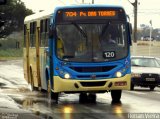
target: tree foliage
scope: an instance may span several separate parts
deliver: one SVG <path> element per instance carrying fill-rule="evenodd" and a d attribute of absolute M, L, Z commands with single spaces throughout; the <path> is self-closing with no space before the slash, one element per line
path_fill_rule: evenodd
<path fill-rule="evenodd" d="M 3 20 L 5 23 L 4 24 L 0 29 L 0 38 L 3 37 L 5 37 L 12 33 L 14 31 L 19 31 L 23 29 L 23 25 L 25 16 L 29 15 L 33 13 L 32 10 L 26 8 L 26 7 L 22 1 L 20 0 L 8 0 L 6 5 L 1 5 L 0 8 L 0 14 L 1 12 L 0 16 L 1 18 L 0 20 Z"/>
<path fill-rule="evenodd" d="M 147 25 L 146 24 L 142 24 L 140 25 L 141 30 L 138 30 L 137 35 L 138 36 L 138 39 L 141 39 L 141 37 L 150 37 L 150 29 L 152 33 L 152 36 L 151 37 L 153 37 L 155 40 L 160 40 L 160 29 L 157 28 L 155 29 L 152 27 L 151 29 L 150 26 Z M 152 30 L 151 30 L 152 29 Z"/>

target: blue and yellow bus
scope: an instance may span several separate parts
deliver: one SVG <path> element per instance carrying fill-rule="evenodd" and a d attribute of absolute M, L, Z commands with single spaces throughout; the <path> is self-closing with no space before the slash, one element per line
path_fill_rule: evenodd
<path fill-rule="evenodd" d="M 24 76 L 27 81 L 31 86 L 33 90 L 39 89 L 48 91 L 51 99 L 58 101 L 58 97 L 61 92 L 68 93 L 80 93 L 79 98 L 82 102 L 88 99 L 92 101 L 96 101 L 96 93 L 111 92 L 112 101 L 120 101 L 121 97 L 122 90 L 129 90 L 131 77 L 130 60 L 131 31 L 130 24 L 127 20 L 126 14 L 123 8 L 119 6 L 97 5 L 79 5 L 75 6 L 68 6 L 58 7 L 54 9 L 54 12 L 42 12 L 35 14 L 26 17 L 24 23 Z"/>

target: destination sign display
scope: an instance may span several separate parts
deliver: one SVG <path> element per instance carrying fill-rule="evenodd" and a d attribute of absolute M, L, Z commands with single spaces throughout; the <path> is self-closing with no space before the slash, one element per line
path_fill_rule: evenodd
<path fill-rule="evenodd" d="M 57 11 L 56 18 L 56 22 L 59 23 L 68 22 L 86 20 L 107 20 L 111 19 L 118 20 L 124 20 L 126 19 L 126 15 L 123 9 L 121 8 L 100 7 L 94 8 L 90 7 L 92 8 L 73 8 L 61 9 Z"/>
<path fill-rule="evenodd" d="M 100 10 L 96 11 L 67 11 L 63 12 L 63 18 L 66 20 L 81 19 L 99 19 L 107 17 L 109 18 L 114 17 L 114 18 L 117 17 L 117 12 L 113 10 Z"/>
<path fill-rule="evenodd" d="M 65 17 L 78 17 L 76 16 L 83 17 L 98 17 L 96 16 L 101 17 L 105 17 L 103 16 L 107 17 L 110 16 L 108 17 L 113 17 L 117 14 L 116 13 L 115 11 L 78 11 L 80 12 L 72 11 L 74 12 L 70 11 L 67 11 L 63 14 L 65 14 Z"/>

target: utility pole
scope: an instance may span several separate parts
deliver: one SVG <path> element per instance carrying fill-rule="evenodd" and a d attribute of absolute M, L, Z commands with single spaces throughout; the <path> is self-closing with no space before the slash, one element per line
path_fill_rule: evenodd
<path fill-rule="evenodd" d="M 94 0 L 92 0 L 92 4 L 94 4 Z"/>
<path fill-rule="evenodd" d="M 138 7 L 137 3 L 138 5 L 138 0 L 134 0 L 136 1 L 133 3 L 132 3 L 128 0 L 133 6 L 134 8 L 134 40 L 133 40 L 136 44 L 137 40 L 137 10 L 138 8 L 137 5 Z"/>
<path fill-rule="evenodd" d="M 150 39 L 149 52 L 149 57 L 151 54 L 151 46 L 152 34 L 152 20 L 150 20 L 149 24 L 150 22 Z"/>

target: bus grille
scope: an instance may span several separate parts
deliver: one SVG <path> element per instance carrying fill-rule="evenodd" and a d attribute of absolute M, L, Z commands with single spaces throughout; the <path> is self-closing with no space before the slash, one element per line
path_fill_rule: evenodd
<path fill-rule="evenodd" d="M 87 79 L 88 78 L 92 78 L 92 75 L 77 75 L 77 78 L 83 78 Z M 95 75 L 94 79 L 95 78 L 100 78 L 109 77 L 109 75 Z"/>
<path fill-rule="evenodd" d="M 73 70 L 79 72 L 106 72 L 111 70 L 117 66 L 102 66 L 100 67 L 69 67 Z"/>
<path fill-rule="evenodd" d="M 97 82 L 80 82 L 82 86 L 87 87 L 102 86 L 104 86 L 106 83 L 106 81 L 101 81 Z"/>

